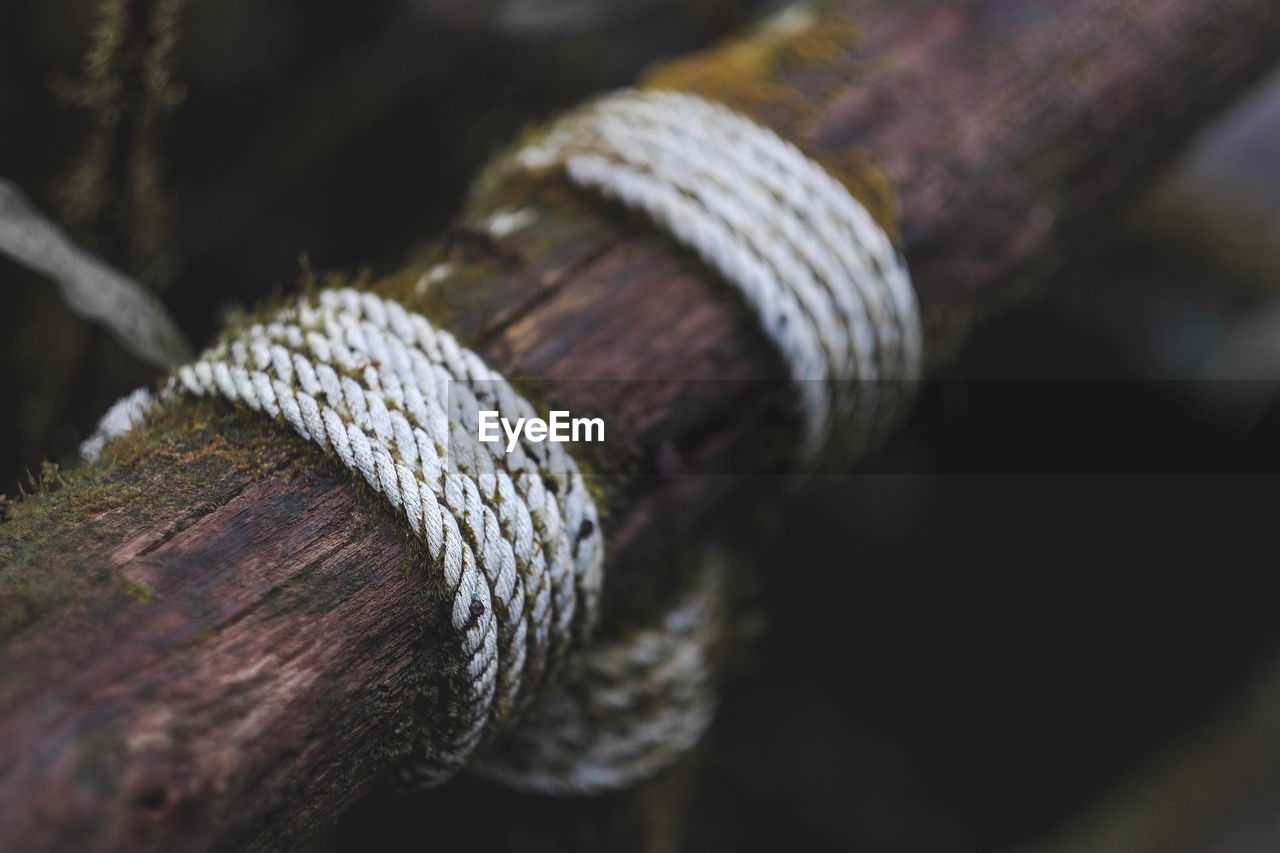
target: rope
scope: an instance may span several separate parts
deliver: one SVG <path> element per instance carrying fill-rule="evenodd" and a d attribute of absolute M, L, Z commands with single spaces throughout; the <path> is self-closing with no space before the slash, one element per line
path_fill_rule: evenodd
<path fill-rule="evenodd" d="M 619 789 L 656 773 L 696 744 L 712 721 L 716 704 L 717 654 L 728 633 L 725 586 L 729 559 L 720 549 L 706 545 L 682 557 L 693 580 L 653 622 L 614 637 L 596 640 L 574 664 L 569 677 L 556 682 L 519 725 L 499 738 L 472 766 L 481 775 L 520 790 L 558 794 Z"/>
<path fill-rule="evenodd" d="M 522 441 L 510 454 L 501 443 L 481 444 L 473 432 L 481 409 L 495 409 L 506 418 L 535 416 L 534 408 L 476 356 L 420 316 L 368 293 L 339 288 L 284 309 L 272 319 L 232 334 L 174 375 L 155 399 L 144 388 L 116 403 L 81 450 L 90 459 L 178 393 L 226 398 L 284 422 L 358 473 L 404 515 L 443 573 L 452 602 L 451 620 L 460 640 L 462 688 L 433 723 L 426 760 L 403 771 L 405 781 L 434 785 L 470 762 L 479 772 L 519 788 L 556 793 L 609 790 L 651 774 L 698 741 L 714 713 L 713 649 L 724 632 L 721 560 L 703 559 L 691 586 L 653 623 L 590 645 L 584 642 L 597 619 L 604 550 L 597 515 L 576 465 L 559 444 Z M 915 297 L 903 262 L 867 211 L 838 183 L 794 146 L 729 109 L 680 93 L 623 91 L 570 114 L 498 167 L 523 171 L 563 170 L 572 182 L 644 212 L 737 288 L 788 365 L 804 410 L 806 454 L 813 460 L 837 444 L 856 445 L 885 427 L 910 392 L 895 391 L 919 375 L 922 344 Z"/>
<path fill-rule="evenodd" d="M 594 622 L 602 579 L 603 545 L 596 511 L 577 467 L 560 444 L 523 441 L 508 454 L 500 444 L 479 444 L 474 434 L 479 409 L 497 409 L 506 416 L 535 417 L 535 409 L 472 352 L 394 302 L 348 288 L 320 292 L 317 306 L 301 301 L 265 324 L 256 324 L 212 347 L 194 364 L 182 367 L 161 393 L 162 401 L 181 391 L 199 397 L 216 395 L 285 421 L 303 437 L 336 454 L 344 466 L 358 473 L 402 512 L 443 572 L 452 597 L 452 625 L 460 635 L 467 689 L 445 712 L 455 732 L 435 739 L 429 761 L 414 770 L 415 782 L 436 783 L 459 769 L 480 744 L 487 730 L 496 731 L 529 706 L 544 678 L 562 664 L 571 645 L 580 644 Z M 104 417 L 99 432 L 81 447 L 85 457 L 96 458 L 108 441 L 145 419 L 154 402 L 144 389 L 118 402 Z"/>
<path fill-rule="evenodd" d="M 564 116 L 543 136 L 515 152 L 499 169 L 539 172 L 562 169 L 570 181 L 644 213 L 703 260 L 741 293 L 787 364 L 806 417 L 805 455 L 814 460 L 836 440 L 858 444 L 879 433 L 902 408 L 900 399 L 919 376 L 922 346 L 917 304 L 905 264 L 867 210 L 817 164 L 780 136 L 723 106 L 676 92 L 621 90 Z"/>

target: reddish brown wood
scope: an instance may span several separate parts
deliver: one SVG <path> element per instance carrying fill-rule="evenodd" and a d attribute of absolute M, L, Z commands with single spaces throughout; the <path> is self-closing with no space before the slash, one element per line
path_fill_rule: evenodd
<path fill-rule="evenodd" d="M 432 693 L 453 646 L 439 625 L 440 608 L 391 513 L 317 451 L 226 405 L 189 405 L 115 451 L 117 462 L 74 475 L 68 484 L 13 510 L 0 553 L 0 848 L 152 849 L 275 846 L 304 837 L 356 797 L 387 764 L 430 733 Z M 780 61 L 726 85 L 743 106 L 852 179 L 864 173 L 845 161 L 855 152 L 887 171 L 901 192 L 905 244 L 920 289 L 935 360 L 1020 269 L 1057 248 L 1085 212 L 1101 211 L 1274 58 L 1280 11 L 1270 0 L 1081 0 L 1073 2 L 835 4 L 831 20 L 855 20 L 862 37 L 813 63 Z M 539 226 L 494 244 L 473 224 L 503 193 L 485 198 L 440 250 L 459 265 L 456 276 L 418 297 L 408 276 L 378 286 L 447 323 L 491 361 L 558 403 L 607 416 L 611 432 L 605 463 L 638 457 L 646 470 L 733 470 L 746 454 L 781 446 L 788 433 L 759 417 L 761 387 L 700 379 L 779 378 L 782 369 L 742 307 L 694 261 L 635 219 L 553 187 L 521 197 L 540 213 Z M 738 477 L 666 475 L 615 477 L 605 482 L 611 600 L 663 581 L 650 556 L 683 536 Z M 598 378 L 668 379 L 674 382 L 582 384 Z"/>

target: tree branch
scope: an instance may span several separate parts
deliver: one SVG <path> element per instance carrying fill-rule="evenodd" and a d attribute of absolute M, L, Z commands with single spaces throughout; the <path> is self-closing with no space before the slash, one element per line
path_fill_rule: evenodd
<path fill-rule="evenodd" d="M 189 402 L 109 448 L 106 459 L 11 509 L 0 554 L 0 846 L 13 849 L 133 849 L 273 847 L 300 839 L 358 797 L 388 764 L 430 735 L 437 677 L 451 648 L 443 603 L 419 573 L 425 564 L 387 507 L 323 454 L 261 418 L 216 402 Z M 921 298 L 933 364 L 946 357 L 976 316 L 1017 292 L 1018 273 L 1058 251 L 1087 218 L 1111 206 L 1199 124 L 1275 60 L 1280 11 L 1270 0 L 1163 0 L 987 3 L 887 2 L 827 5 L 812 26 L 800 18 L 652 73 L 653 83 L 696 90 L 750 113 L 817 157 L 890 225 L 894 185 L 900 195 L 903 242 Z M 584 460 L 598 469 L 733 471 L 750 455 L 784 446 L 787 426 L 752 415 L 770 405 L 757 379 L 782 379 L 783 368 L 744 308 L 675 245 L 637 220 L 555 184 L 483 186 L 451 236 L 434 246 L 439 281 L 423 281 L 419 267 L 375 283 L 375 289 L 437 319 L 509 376 L 524 377 L 545 401 L 606 416 L 611 433 L 604 458 Z M 610 554 L 606 594 L 614 608 L 664 581 L 652 557 L 676 542 L 741 478 L 667 474 L 612 478 L 602 496 Z M 495 210 L 529 210 L 534 226 L 495 238 L 484 224 Z M 618 376 L 667 382 L 583 383 Z"/>

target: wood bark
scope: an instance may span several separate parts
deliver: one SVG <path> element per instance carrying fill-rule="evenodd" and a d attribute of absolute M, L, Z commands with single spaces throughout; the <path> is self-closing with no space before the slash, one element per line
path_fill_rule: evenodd
<path fill-rule="evenodd" d="M 0 550 L 0 842 L 5 849 L 234 849 L 295 843 L 358 797 L 389 764 L 429 741 L 439 673 L 455 647 L 427 566 L 390 510 L 328 457 L 260 417 L 217 403 L 188 402 L 114 446 L 102 464 L 49 478 L 40 493 L 9 509 Z M 652 73 L 651 82 L 699 91 L 753 114 L 824 163 L 891 225 L 897 187 L 902 241 L 923 304 L 931 364 L 942 362 L 976 318 L 1022 290 L 1027 270 L 1074 242 L 1187 136 L 1276 59 L 1280 9 L 1270 0 L 944 2 L 825 3 L 813 28 L 773 28 Z M 636 218 L 555 184 L 484 186 L 459 224 L 429 252 L 453 265 L 446 279 L 419 288 L 420 265 L 375 283 L 374 288 L 432 316 L 543 400 L 606 417 L 611 436 L 593 471 L 662 471 L 602 477 L 609 607 L 622 607 L 664 581 L 653 558 L 684 536 L 741 477 L 678 472 L 741 470 L 743 458 L 794 439 L 788 424 L 768 418 L 767 384 L 736 380 L 781 379 L 784 370 L 740 302 L 683 251 Z M 482 228 L 489 212 L 514 205 L 534 211 L 536 225 L 498 240 Z M 662 382 L 583 382 L 623 378 Z"/>

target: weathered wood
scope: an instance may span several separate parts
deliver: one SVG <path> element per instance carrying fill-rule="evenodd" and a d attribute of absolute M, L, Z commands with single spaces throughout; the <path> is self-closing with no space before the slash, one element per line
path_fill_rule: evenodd
<path fill-rule="evenodd" d="M 218 403 L 189 403 L 111 448 L 107 460 L 10 509 L 0 552 L 0 846 L 15 849 L 146 849 L 275 846 L 300 839 L 357 797 L 387 764 L 430 735 L 435 686 L 453 648 L 425 564 L 385 506 L 315 449 L 251 415 Z M 652 82 L 698 90 L 750 112 L 824 162 L 890 224 L 893 201 L 879 167 L 901 194 L 902 235 L 925 311 L 932 361 L 943 359 L 976 315 L 1008 298 L 1020 272 L 1076 234 L 1083 215 L 1102 211 L 1274 58 L 1280 11 L 1270 0 L 1085 0 L 1073 3 L 1017 2 L 829 4 L 816 28 L 775 29 L 653 73 Z M 540 397 L 609 420 L 608 450 L 589 467 L 731 471 L 748 455 L 786 443 L 786 425 L 753 415 L 771 410 L 761 384 L 701 380 L 781 378 L 782 367 L 739 302 L 684 253 L 636 219 L 556 185 L 484 187 L 455 231 L 431 251 L 454 266 L 446 278 L 420 288 L 418 267 L 373 285 L 437 319 Z M 680 538 L 740 477 L 639 474 L 601 478 L 609 548 L 608 599 L 615 607 L 663 581 L 649 558 Z M 481 223 L 497 207 L 529 208 L 535 225 L 499 240 L 486 235 Z M 671 381 L 587 383 L 578 380 L 622 378 Z"/>

